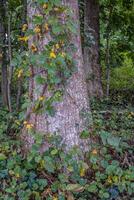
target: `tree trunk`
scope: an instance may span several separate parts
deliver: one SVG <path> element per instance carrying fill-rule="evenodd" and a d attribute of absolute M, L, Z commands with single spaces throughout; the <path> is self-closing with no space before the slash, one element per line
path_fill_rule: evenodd
<path fill-rule="evenodd" d="M 16 110 L 19 111 L 20 104 L 20 100 L 22 92 L 22 87 L 23 85 L 22 80 L 23 82 L 22 78 L 19 78 L 18 83 L 17 93 L 16 104 Z M 21 28 L 23 27 L 23 25 L 27 23 L 27 0 L 22 0 L 23 10 L 22 11 L 21 26 L 22 24 Z M 25 50 L 24 46 L 22 44 L 21 48 L 21 52 Z M 21 30 L 21 36 L 23 37 L 24 36 L 24 32 Z"/>
<path fill-rule="evenodd" d="M 92 124 L 92 120 L 88 97 L 87 90 L 83 66 L 83 59 L 81 46 L 80 31 L 79 22 L 78 24 L 77 31 L 77 35 L 70 36 L 70 38 L 75 45 L 77 49 L 72 57 L 77 61 L 77 72 L 74 72 L 72 76 L 69 79 L 64 89 L 64 94 L 61 102 L 54 102 L 54 107 L 56 111 L 55 115 L 52 117 L 44 113 L 44 114 L 39 115 L 32 113 L 30 116 L 30 120 L 35 126 L 37 131 L 45 134 L 50 133 L 57 133 L 61 135 L 66 145 L 66 149 L 69 149 L 74 146 L 78 146 L 85 151 L 89 149 L 89 140 L 84 140 L 80 139 L 80 133 L 84 130 L 89 130 Z M 68 0 L 62 2 L 71 9 L 72 9 L 73 19 L 75 23 L 79 21 L 79 15 L 78 4 L 77 0 Z M 41 91 L 42 88 L 38 88 L 40 87 L 35 83 L 35 77 L 30 79 L 30 95 L 33 101 L 33 102 L 40 96 L 41 92 L 37 95 L 35 92 L 36 90 Z M 49 34 L 45 34 L 44 38 L 39 41 L 33 37 L 29 42 L 29 48 L 32 42 L 38 42 L 38 54 L 43 49 L 43 45 L 48 43 L 50 39 Z M 35 12 L 40 12 L 35 9 L 34 10 L 30 3 L 28 6 L 29 28 L 33 28 L 32 19 Z M 38 71 L 34 68 L 36 67 L 31 67 L 31 71 L 33 74 Z M 48 91 L 46 91 L 44 96 L 48 96 Z"/>
<path fill-rule="evenodd" d="M 9 62 L 8 77 L 8 90 L 7 88 L 8 92 L 8 97 L 9 111 L 12 112 L 11 97 L 11 86 L 13 71 L 13 66 L 11 64 L 12 56 L 11 41 L 11 15 L 9 9 L 9 5 L 7 6 L 8 22 L 8 29 L 7 33 L 8 39 L 8 58 Z"/>
<path fill-rule="evenodd" d="M 106 48 L 106 94 L 107 100 L 109 98 L 110 90 L 110 57 L 109 50 L 110 46 L 109 45 L 110 42 L 109 39 L 110 41 L 109 34 L 107 34 L 107 38 L 106 41 L 107 39 Z"/>
<path fill-rule="evenodd" d="M 97 97 L 101 98 L 103 96 L 103 92 L 101 78 L 100 56 L 99 53 L 100 53 L 99 44 L 100 39 L 99 32 L 99 4 L 97 0 L 85 0 L 85 8 L 84 13 L 85 17 L 84 21 L 85 31 L 86 37 L 90 40 L 94 40 L 89 43 L 91 44 L 86 45 L 84 48 L 84 57 L 86 76 L 87 74 L 86 78 L 88 87 L 89 96 L 92 97 Z M 90 41 L 87 41 L 85 41 L 85 43 L 89 42 Z M 89 39 L 89 35 L 90 35 L 91 38 Z"/>
<path fill-rule="evenodd" d="M 5 2 L 2 0 L 0 0 L 0 57 L 1 73 L 1 87 L 2 99 L 3 105 L 8 107 L 8 100 L 7 89 L 8 83 L 7 76 L 8 78 L 7 73 L 7 55 L 6 51 L 7 53 L 6 46 L 6 33 L 5 16 L 6 16 L 5 11 Z"/>

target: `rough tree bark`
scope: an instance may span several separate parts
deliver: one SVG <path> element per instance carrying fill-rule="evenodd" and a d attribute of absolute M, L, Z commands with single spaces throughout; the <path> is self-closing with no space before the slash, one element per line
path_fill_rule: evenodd
<path fill-rule="evenodd" d="M 49 133 L 53 133 L 57 132 L 61 135 L 68 149 L 75 145 L 81 147 L 85 152 L 89 147 L 89 141 L 80 139 L 80 133 L 84 130 L 90 128 L 92 121 L 91 113 L 90 109 L 86 83 L 85 78 L 83 64 L 83 59 L 81 45 L 80 32 L 80 28 L 78 24 L 77 31 L 77 35 L 72 35 L 71 39 L 75 45 L 77 50 L 73 56 L 77 63 L 77 70 L 68 81 L 67 85 L 65 87 L 64 95 L 62 101 L 55 103 L 54 107 L 55 107 L 56 111 L 55 115 L 52 117 L 45 114 L 39 115 L 32 113 L 30 117 L 31 122 L 35 125 L 37 131 L 45 134 Z M 77 0 L 68 0 L 63 2 L 64 4 L 69 6 L 72 10 L 73 16 L 75 23 L 78 22 L 79 16 L 78 4 Z M 33 101 L 39 97 L 35 92 L 36 90 L 41 91 L 42 88 L 37 88 L 40 87 L 36 85 L 35 78 L 31 78 L 30 83 L 30 94 L 33 98 Z M 28 42 L 30 47 L 33 40 L 38 42 L 38 51 L 41 51 L 48 42 L 51 39 L 45 35 L 44 38 L 39 41 L 34 37 Z M 39 12 L 31 6 L 29 2 L 28 8 L 29 28 L 33 28 L 32 19 L 35 12 Z M 35 66 L 30 69 L 34 72 L 36 71 Z M 47 97 L 47 92 L 45 94 Z"/>
<path fill-rule="evenodd" d="M 85 0 L 84 19 L 85 33 L 89 33 L 92 34 L 94 42 L 88 47 L 89 46 L 85 46 L 84 51 L 84 61 L 85 65 L 86 77 L 88 88 L 89 96 L 92 97 L 97 97 L 101 98 L 103 96 L 103 92 L 101 80 L 101 70 L 99 58 L 99 51 L 100 53 L 99 44 L 99 4 L 98 0 Z"/>
<path fill-rule="evenodd" d="M 3 105 L 8 107 L 8 101 L 7 88 L 8 84 L 7 75 L 7 59 L 6 50 L 7 52 L 6 47 L 7 49 L 6 44 L 6 33 L 5 16 L 6 16 L 5 11 L 5 3 L 7 3 L 3 0 L 0 0 L 0 57 L 1 73 L 1 89 L 2 99 Z"/>

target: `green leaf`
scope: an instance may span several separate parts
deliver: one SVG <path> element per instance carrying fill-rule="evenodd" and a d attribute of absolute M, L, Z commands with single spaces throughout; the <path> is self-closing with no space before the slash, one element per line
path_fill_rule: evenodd
<path fill-rule="evenodd" d="M 59 25 L 55 24 L 57 25 L 53 25 L 52 28 L 52 30 L 54 34 L 58 34 L 63 31 L 63 27 Z"/>
<path fill-rule="evenodd" d="M 68 184 L 66 188 L 67 191 L 74 192 L 82 192 L 84 189 L 84 187 L 78 184 Z"/>
<path fill-rule="evenodd" d="M 81 132 L 80 137 L 82 139 L 86 139 L 90 137 L 90 135 L 89 131 L 85 130 Z"/>
<path fill-rule="evenodd" d="M 56 155 L 58 153 L 58 149 L 54 149 L 51 151 L 51 155 Z"/>
<path fill-rule="evenodd" d="M 40 75 L 39 75 L 37 76 L 36 77 L 36 83 L 40 85 L 44 84 L 46 81 L 47 80 Z"/>
<path fill-rule="evenodd" d="M 104 194 L 103 192 L 103 197 L 107 199 L 110 197 L 109 193 L 105 192 Z"/>
<path fill-rule="evenodd" d="M 6 160 L 7 157 L 2 153 L 0 153 L 0 161 Z"/>
<path fill-rule="evenodd" d="M 40 189 L 44 189 L 48 184 L 47 179 L 37 179 L 37 180 L 38 185 L 39 183 Z"/>
<path fill-rule="evenodd" d="M 94 193 L 97 192 L 97 188 L 96 183 L 92 183 L 86 188 L 88 192 Z"/>
<path fill-rule="evenodd" d="M 119 147 L 120 142 L 120 138 L 112 136 L 110 137 L 108 137 L 107 140 L 108 144 L 115 147 Z"/>
<path fill-rule="evenodd" d="M 54 173 L 55 167 L 54 163 L 53 158 L 52 158 L 48 156 L 44 156 L 45 166 L 45 168 L 48 172 L 53 173 Z"/>
<path fill-rule="evenodd" d="M 103 145 L 106 145 L 107 143 L 107 138 L 110 137 L 110 133 L 105 131 L 101 131 L 100 134 L 100 135 Z"/>

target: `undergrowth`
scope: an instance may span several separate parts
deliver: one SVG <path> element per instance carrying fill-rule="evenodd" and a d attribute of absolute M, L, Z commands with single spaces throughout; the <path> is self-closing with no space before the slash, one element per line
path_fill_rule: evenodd
<path fill-rule="evenodd" d="M 35 138 L 36 142 L 27 156 L 24 156 L 23 151 L 23 145 L 19 138 L 22 123 L 18 120 L 16 115 L 9 114 L 5 111 L 0 113 L 1 122 L 0 129 L 0 200 L 38 200 L 42 199 L 51 200 L 99 200 L 133 200 L 134 192 L 134 160 L 133 151 L 134 139 L 133 135 L 134 129 L 134 111 L 131 106 L 122 105 L 118 103 L 108 101 L 96 102 L 96 101 L 91 104 L 92 109 L 94 125 L 92 132 L 88 134 L 86 133 L 82 135 L 83 139 L 91 138 L 91 150 L 85 155 L 85 159 L 83 161 L 81 158 L 82 152 L 76 147 L 67 153 L 64 152 L 61 138 L 58 136 L 43 136 L 38 133 L 35 134 Z M 39 149 L 44 139 L 50 144 L 50 148 L 42 154 L 39 153 Z M 77 155 L 80 159 L 74 159 Z"/>

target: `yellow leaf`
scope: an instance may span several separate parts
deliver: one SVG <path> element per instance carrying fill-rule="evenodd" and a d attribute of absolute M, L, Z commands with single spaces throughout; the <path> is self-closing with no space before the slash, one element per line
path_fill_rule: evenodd
<path fill-rule="evenodd" d="M 57 49 L 61 48 L 60 47 L 59 44 L 56 44 L 55 47 Z"/>
<path fill-rule="evenodd" d="M 48 8 L 48 4 L 46 3 L 43 4 L 43 9 L 47 9 Z"/>
<path fill-rule="evenodd" d="M 41 31 L 40 27 L 38 26 L 37 25 L 34 29 L 35 34 L 36 33 L 40 33 Z"/>
<path fill-rule="evenodd" d="M 27 42 L 29 38 L 29 36 L 25 36 L 23 37 L 19 37 L 18 40 L 19 41 Z"/>
<path fill-rule="evenodd" d="M 46 98 L 44 96 L 40 96 L 39 99 L 39 101 L 42 101 Z"/>
<path fill-rule="evenodd" d="M 23 32 L 25 32 L 28 27 L 28 25 L 27 24 L 23 24 L 22 29 Z"/>
<path fill-rule="evenodd" d="M 46 31 L 50 30 L 49 29 L 49 27 L 47 23 L 44 25 L 45 32 Z"/>
<path fill-rule="evenodd" d="M 86 170 L 83 168 L 81 168 L 80 172 L 80 176 L 83 177 L 85 176 Z"/>
<path fill-rule="evenodd" d="M 92 152 L 93 155 L 97 155 L 98 153 L 96 149 L 95 148 Z"/>
<path fill-rule="evenodd" d="M 18 72 L 18 78 L 22 77 L 23 73 L 23 69 L 20 69 Z"/>
<path fill-rule="evenodd" d="M 107 182 L 110 184 L 112 184 L 112 177 L 110 176 L 108 176 Z"/>
<path fill-rule="evenodd" d="M 15 175 L 16 178 L 20 178 L 20 174 L 18 173 L 16 174 Z"/>
<path fill-rule="evenodd" d="M 31 123 L 27 123 L 25 126 L 27 130 L 28 129 L 29 130 L 33 128 L 35 126 Z"/>
<path fill-rule="evenodd" d="M 52 51 L 50 54 L 50 58 L 56 58 L 56 54 Z"/>

